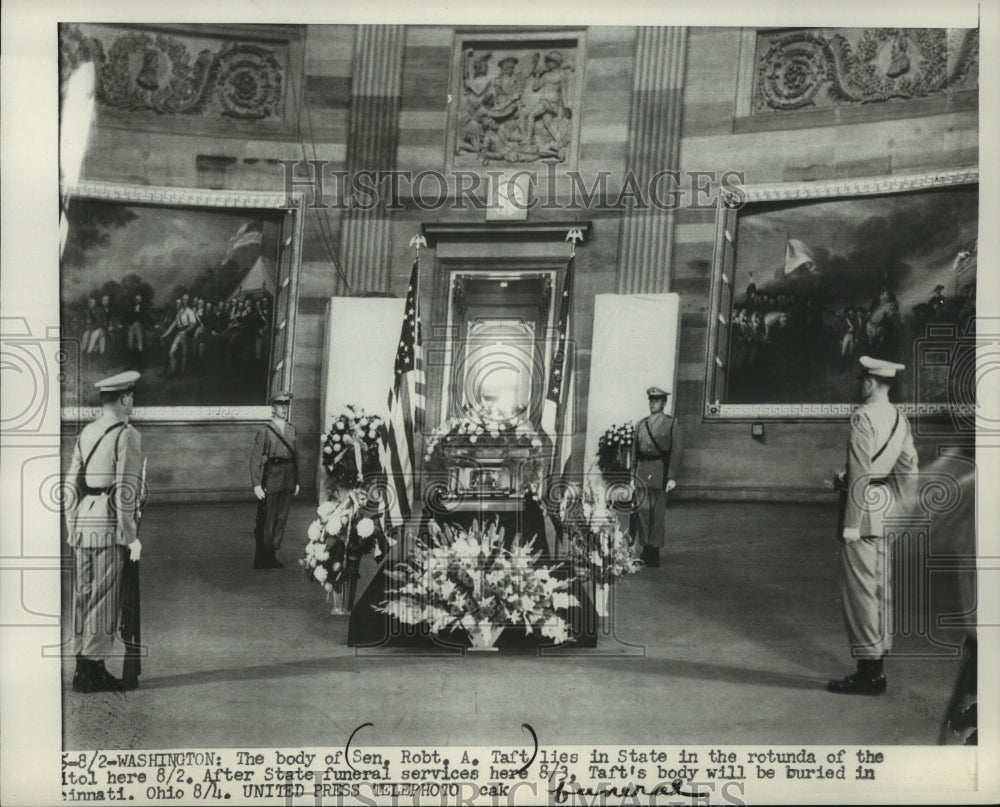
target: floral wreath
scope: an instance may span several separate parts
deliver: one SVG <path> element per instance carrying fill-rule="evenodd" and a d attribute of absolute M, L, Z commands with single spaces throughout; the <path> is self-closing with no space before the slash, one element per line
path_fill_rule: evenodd
<path fill-rule="evenodd" d="M 529 447 L 540 451 L 544 444 L 539 434 L 522 411 L 511 416 L 504 416 L 487 408 L 474 410 L 470 407 L 463 416 L 450 418 L 433 430 L 426 439 L 424 462 L 434 467 L 442 461 L 441 448 L 448 445 L 487 447 L 496 448 Z"/>
<path fill-rule="evenodd" d="M 334 417 L 329 430 L 321 436 L 321 462 L 326 475 L 328 493 L 333 494 L 338 491 L 355 489 L 366 479 L 381 470 L 379 447 L 385 425 L 379 416 L 367 414 L 364 410 L 348 404 L 347 411 Z"/>
<path fill-rule="evenodd" d="M 611 475 L 623 473 L 629 470 L 629 460 L 634 439 L 635 426 L 632 421 L 628 421 L 621 425 L 614 424 L 605 431 L 599 439 L 597 450 L 597 464 L 605 478 Z"/>
<path fill-rule="evenodd" d="M 317 509 L 317 517 L 310 525 L 307 532 L 308 538 L 300 564 L 304 567 L 307 579 L 321 584 L 328 593 L 340 588 L 352 577 L 357 577 L 360 558 L 377 550 L 384 537 L 376 512 L 367 507 L 367 498 L 360 491 L 351 491 L 341 502 L 325 502 Z"/>
<path fill-rule="evenodd" d="M 582 580 L 592 579 L 599 584 L 609 584 L 622 577 L 636 573 L 644 566 L 635 553 L 633 540 L 629 534 L 621 529 L 613 512 L 608 506 L 608 490 L 589 481 L 582 491 L 574 485 L 563 498 L 559 515 L 564 534 L 569 536 L 570 556 L 574 569 Z"/>

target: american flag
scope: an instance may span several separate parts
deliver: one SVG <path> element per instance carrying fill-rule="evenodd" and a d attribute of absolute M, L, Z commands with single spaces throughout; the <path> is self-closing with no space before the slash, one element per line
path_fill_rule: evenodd
<path fill-rule="evenodd" d="M 244 265 L 250 265 L 259 253 L 263 240 L 263 220 L 255 220 L 245 222 L 230 241 L 230 245 L 226 254 L 222 261 L 222 265 L 233 262 L 238 263 L 247 261 L 244 255 L 250 255 L 251 259 Z"/>
<path fill-rule="evenodd" d="M 547 390 L 542 415 L 542 427 L 552 438 L 554 451 L 550 473 L 550 478 L 565 474 L 572 448 L 574 412 L 574 382 L 571 357 L 567 350 L 567 343 L 571 332 L 572 292 L 575 258 L 571 257 L 567 266 L 560 303 L 558 327 L 550 368 Z"/>
<path fill-rule="evenodd" d="M 410 514 L 414 500 L 415 435 L 422 426 L 425 404 L 425 391 L 420 323 L 418 304 L 418 261 L 414 260 L 405 303 L 404 314 L 394 367 L 394 381 L 388 397 L 388 414 L 381 452 L 382 465 L 392 491 L 389 497 L 388 521 L 390 525 L 401 525 Z"/>

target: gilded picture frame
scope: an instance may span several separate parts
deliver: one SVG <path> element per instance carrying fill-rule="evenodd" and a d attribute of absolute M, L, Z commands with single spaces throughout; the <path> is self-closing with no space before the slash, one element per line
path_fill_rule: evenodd
<path fill-rule="evenodd" d="M 975 358 L 974 324 L 978 237 L 978 169 L 956 171 L 742 187 L 721 197 L 717 212 L 706 355 L 705 420 L 800 420 L 848 418 L 856 406 L 858 357 L 868 355 L 904 364 L 893 396 L 909 416 L 974 419 L 974 385 L 962 368 Z"/>
<path fill-rule="evenodd" d="M 101 182 L 83 182 L 63 193 L 70 200 L 67 208 L 68 232 L 60 266 L 61 416 L 64 423 L 85 420 L 97 414 L 93 383 L 99 376 L 134 368 L 143 373 L 133 417 L 140 422 L 264 421 L 270 416 L 269 394 L 292 385 L 295 322 L 305 202 L 304 194 L 143 186 Z M 185 317 L 194 321 L 191 335 L 179 340 L 177 322 Z M 198 315 L 177 317 L 182 306 Z M 105 327 L 95 336 L 95 323 Z M 104 304 L 106 314 L 93 313 Z"/>

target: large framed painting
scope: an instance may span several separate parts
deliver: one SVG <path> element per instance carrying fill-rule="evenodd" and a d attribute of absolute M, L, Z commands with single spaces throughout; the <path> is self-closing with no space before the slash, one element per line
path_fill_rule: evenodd
<path fill-rule="evenodd" d="M 720 200 L 713 267 L 704 415 L 708 419 L 796 419 L 848 417 L 856 404 L 858 358 L 865 354 L 907 365 L 893 396 L 909 414 L 947 417 L 974 406 L 973 396 L 962 385 L 960 368 L 974 353 L 978 228 L 978 171 L 746 187 Z"/>
<path fill-rule="evenodd" d="M 300 257 L 302 197 L 271 193 L 235 192 L 86 183 L 73 190 L 67 208 L 68 229 L 61 264 L 61 330 L 65 356 L 62 385 L 63 419 L 85 417 L 94 406 L 94 381 L 127 368 L 143 372 L 134 417 L 154 421 L 254 420 L 269 417 L 269 393 L 291 385 L 294 318 Z"/>

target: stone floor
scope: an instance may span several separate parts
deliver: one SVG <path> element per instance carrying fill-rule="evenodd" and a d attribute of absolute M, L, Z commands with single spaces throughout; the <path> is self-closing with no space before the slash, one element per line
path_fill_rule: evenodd
<path fill-rule="evenodd" d="M 962 637 L 924 628 L 925 612 L 904 613 L 894 657 L 887 662 L 889 692 L 880 698 L 844 698 L 824 692 L 825 680 L 851 671 L 838 602 L 838 546 L 832 537 L 835 514 L 833 506 L 696 502 L 677 505 L 669 512 L 677 525 L 660 569 L 648 569 L 616 586 L 614 631 L 602 635 L 597 648 L 540 657 L 527 650 L 460 656 L 395 647 L 358 654 L 346 646 L 347 618 L 330 616 L 319 586 L 307 584 L 296 562 L 314 509 L 298 502 L 289 521 L 281 570 L 251 571 L 253 504 L 160 505 L 149 508 L 143 523 L 142 633 L 148 652 L 140 690 L 126 694 L 79 694 L 71 692 L 72 659 L 63 661 L 65 748 L 118 748 L 342 746 L 353 728 L 370 721 L 366 742 L 371 745 L 521 745 L 521 723 L 530 723 L 543 745 L 654 742 L 661 744 L 934 744 L 959 665 L 945 645 Z M 926 591 L 936 614 L 954 608 L 953 583 L 945 578 Z M 366 560 L 363 572 L 370 578 L 375 565 Z"/>

